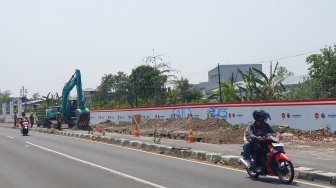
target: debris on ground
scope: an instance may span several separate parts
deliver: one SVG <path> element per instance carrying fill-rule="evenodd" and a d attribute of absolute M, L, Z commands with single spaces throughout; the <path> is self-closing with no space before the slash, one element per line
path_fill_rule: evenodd
<path fill-rule="evenodd" d="M 181 140 L 187 140 L 191 129 L 192 130 L 195 141 L 199 142 L 217 144 L 243 144 L 243 133 L 245 132 L 247 125 L 242 124 L 236 125 L 232 125 L 225 120 L 216 118 L 203 120 L 199 118 L 187 118 L 183 119 L 175 118 L 171 118 L 167 119 L 146 119 L 138 125 L 139 129 L 139 135 L 153 137 L 155 132 L 157 138 L 161 138 Z M 321 129 L 308 131 L 307 130 L 291 129 L 287 124 L 282 126 L 277 126 L 276 131 L 283 129 L 285 130 L 283 142 L 288 142 L 302 144 L 313 144 L 336 143 L 336 132 L 331 133 L 322 128 Z M 122 122 L 116 123 L 107 121 L 96 125 L 90 125 L 93 131 L 97 131 L 99 125 L 103 126 L 105 131 L 121 134 L 128 134 L 132 135 L 134 132 L 135 125 L 130 122 Z M 76 127 L 72 128 L 76 130 Z"/>

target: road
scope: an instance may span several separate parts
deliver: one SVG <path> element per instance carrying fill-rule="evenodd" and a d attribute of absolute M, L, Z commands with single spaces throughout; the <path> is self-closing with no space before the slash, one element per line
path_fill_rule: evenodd
<path fill-rule="evenodd" d="M 194 187 L 198 188 L 211 187 L 256 187 L 267 188 L 271 185 L 274 187 L 327 187 L 328 185 L 313 184 L 309 182 L 296 181 L 289 186 L 281 184 L 278 179 L 267 177 L 262 177 L 257 180 L 252 180 L 248 177 L 246 172 L 220 166 L 161 155 L 123 147 L 67 137 L 34 132 L 30 132 L 30 136 L 22 136 L 17 129 L 11 129 L 0 127 L 0 162 L 1 168 L 0 173 L 0 187 L 9 187 L 13 188 L 26 187 L 42 188 L 47 187 L 79 187 L 83 188 L 102 187 L 123 187 L 127 188 L 140 187 Z"/>
<path fill-rule="evenodd" d="M 332 148 L 312 147 L 307 146 L 303 145 L 291 144 L 285 143 L 285 149 L 286 153 L 292 160 L 294 166 L 298 166 L 305 167 L 314 168 L 319 171 L 330 172 L 336 173 L 336 147 Z M 213 144 L 201 143 L 197 142 L 191 143 L 185 141 L 168 139 L 163 139 L 163 137 L 160 141 L 161 144 L 169 146 L 174 146 L 187 147 L 191 148 L 195 150 L 207 151 L 215 153 L 222 153 L 226 155 L 234 155 L 239 156 L 242 150 L 242 144 Z M 147 143 L 153 143 L 153 137 L 145 137 L 143 136 L 139 137 L 135 137 L 132 135 L 121 134 L 111 133 L 105 133 L 109 136 L 116 138 L 122 138 L 130 140 L 136 140 L 141 141 Z M 87 131 L 77 131 L 75 132 L 87 133 Z M 67 131 L 66 129 L 63 131 Z"/>

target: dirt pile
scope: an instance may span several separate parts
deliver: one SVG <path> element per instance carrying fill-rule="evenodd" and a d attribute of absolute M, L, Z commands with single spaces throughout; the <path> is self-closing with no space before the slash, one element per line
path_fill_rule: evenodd
<path fill-rule="evenodd" d="M 222 119 L 216 119 L 218 118 L 204 120 L 197 118 L 188 118 L 184 119 L 172 118 L 169 119 L 146 119 L 138 125 L 139 127 L 139 135 L 153 137 L 156 132 L 157 138 L 163 138 L 181 140 L 188 140 L 190 129 L 191 127 L 192 129 L 195 141 L 199 142 L 217 144 L 243 144 L 243 134 L 247 126 L 248 125 L 233 125 Z M 307 131 L 287 128 L 284 134 L 283 134 L 285 142 L 289 142 L 303 144 L 313 144 L 336 143 L 336 133 L 330 133 L 322 129 L 311 131 Z M 91 125 L 92 131 L 97 131 L 98 126 L 101 124 L 106 132 L 112 132 L 122 134 L 131 134 L 132 136 L 135 126 L 130 122 L 121 122 L 119 123 L 105 122 L 98 125 Z M 279 132 L 279 127 L 274 130 Z"/>

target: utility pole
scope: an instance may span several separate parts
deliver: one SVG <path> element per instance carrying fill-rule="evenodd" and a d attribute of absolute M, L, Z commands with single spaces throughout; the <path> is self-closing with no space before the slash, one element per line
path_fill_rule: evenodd
<path fill-rule="evenodd" d="M 223 102 L 222 97 L 222 93 L 221 95 L 222 92 L 221 91 L 220 78 L 219 64 L 218 62 L 218 76 L 219 82 L 218 80 L 219 90 L 220 102 Z"/>

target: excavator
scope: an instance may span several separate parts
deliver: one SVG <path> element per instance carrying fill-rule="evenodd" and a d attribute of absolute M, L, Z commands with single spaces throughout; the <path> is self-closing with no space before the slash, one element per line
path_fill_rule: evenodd
<path fill-rule="evenodd" d="M 83 98 L 83 94 L 80 70 L 76 69 L 75 73 L 71 76 L 70 80 L 66 83 L 62 91 L 62 100 L 60 106 L 53 106 L 46 109 L 44 113 L 44 117 L 40 125 L 43 125 L 45 127 L 49 127 L 53 124 L 56 125 L 56 120 L 57 112 L 61 113 L 62 120 L 62 124 L 68 124 L 69 129 L 75 126 L 82 130 L 90 130 L 89 124 L 90 118 L 90 113 L 88 108 L 85 108 Z M 69 95 L 71 91 L 76 85 L 77 92 L 77 99 L 74 98 L 70 99 Z M 39 122 L 38 125 L 39 127 Z"/>

